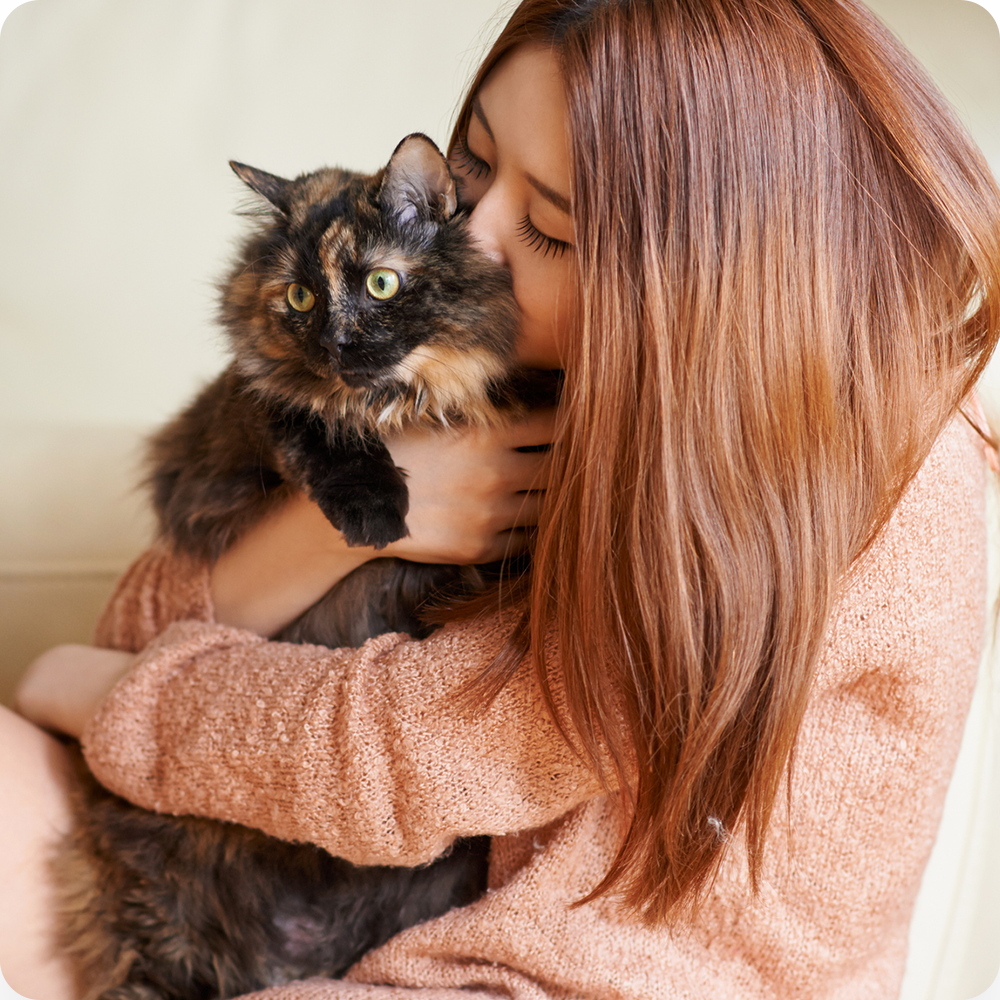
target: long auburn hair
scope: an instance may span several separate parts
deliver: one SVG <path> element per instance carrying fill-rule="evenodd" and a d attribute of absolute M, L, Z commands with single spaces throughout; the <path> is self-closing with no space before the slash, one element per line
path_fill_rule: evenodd
<path fill-rule="evenodd" d="M 936 438 L 975 384 L 1000 333 L 1000 194 L 983 159 L 943 97 L 897 40 L 856 0 L 522 0 L 480 67 L 457 119 L 452 147 L 468 128 L 472 97 L 501 58 L 523 41 L 550 44 L 562 68 L 567 103 L 578 294 L 552 471 L 528 581 L 507 595 L 524 600 L 523 624 L 478 680 L 477 694 L 496 695 L 529 651 L 554 714 L 553 682 L 565 693 L 564 733 L 623 800 L 622 844 L 606 876 L 586 899 L 614 891 L 649 923 L 662 923 L 703 898 L 731 830 L 744 835 L 752 884 L 758 886 L 766 829 L 786 773 L 829 619 L 846 573 L 878 535 Z M 558 662 L 546 661 L 542 646 L 553 629 L 559 639 Z"/>

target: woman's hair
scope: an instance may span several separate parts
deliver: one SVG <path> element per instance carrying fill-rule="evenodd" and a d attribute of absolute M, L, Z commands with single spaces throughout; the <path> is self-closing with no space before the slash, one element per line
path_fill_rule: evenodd
<path fill-rule="evenodd" d="M 565 701 L 564 731 L 624 803 L 621 849 L 591 898 L 614 890 L 649 922 L 663 922 L 701 899 L 716 870 L 729 832 L 743 830 L 753 886 L 758 884 L 765 832 L 786 773 L 828 622 L 848 570 L 878 535 L 941 430 L 973 387 L 1000 332 L 1000 195 L 985 162 L 936 88 L 893 36 L 856 0 L 523 0 L 489 52 L 459 113 L 452 146 L 468 127 L 472 96 L 504 54 L 525 41 L 552 45 L 565 81 L 579 291 L 551 479 L 537 536 L 522 628 L 480 678 L 479 693 L 497 693 L 529 649 L 550 704 Z M 559 659 L 546 661 L 542 644 L 555 632 Z"/>

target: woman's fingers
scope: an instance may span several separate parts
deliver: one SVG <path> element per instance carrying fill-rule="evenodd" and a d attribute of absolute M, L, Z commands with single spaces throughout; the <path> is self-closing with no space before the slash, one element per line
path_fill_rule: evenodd
<path fill-rule="evenodd" d="M 507 530 L 511 528 L 523 528 L 537 525 L 544 496 L 543 490 L 536 492 L 528 492 L 512 495 L 501 519 L 503 523 L 499 531 Z"/>
<path fill-rule="evenodd" d="M 510 448 L 529 447 L 535 448 L 551 445 L 555 437 L 555 428 L 556 412 L 555 408 L 545 408 L 532 411 L 524 418 L 504 428 L 505 434 L 505 442 Z"/>
<path fill-rule="evenodd" d="M 490 476 L 495 477 L 489 490 L 514 496 L 519 496 L 525 493 L 545 492 L 551 463 L 551 456 L 546 452 L 524 452 L 507 450 L 497 456 L 489 471 Z"/>
<path fill-rule="evenodd" d="M 532 412 L 525 420 L 495 428 L 461 428 L 447 432 L 412 429 L 387 441 L 394 463 L 405 472 L 410 505 L 406 518 L 409 535 L 383 552 L 418 561 L 467 563 L 491 561 L 520 550 L 525 544 L 522 529 L 536 525 L 552 459 L 545 447 L 551 441 L 554 428 L 554 410 Z"/>
<path fill-rule="evenodd" d="M 499 562 L 520 554 L 526 549 L 529 533 L 523 528 L 514 528 L 497 534 L 494 538 L 492 544 L 482 550 L 473 562 L 480 564 Z"/>

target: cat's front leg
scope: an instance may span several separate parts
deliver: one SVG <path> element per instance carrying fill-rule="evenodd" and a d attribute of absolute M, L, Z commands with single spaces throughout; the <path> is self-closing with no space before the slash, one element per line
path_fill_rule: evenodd
<path fill-rule="evenodd" d="M 408 492 L 402 472 L 394 465 L 385 445 L 376 441 L 371 450 L 344 447 L 328 451 L 331 463 L 323 475 L 311 478 L 309 483 L 311 496 L 331 522 L 343 533 L 348 545 L 382 548 L 408 534 L 405 519 L 408 508 Z"/>
<path fill-rule="evenodd" d="M 408 508 L 408 493 L 403 473 L 395 466 L 385 445 L 376 437 L 343 436 L 331 443 L 324 425 L 312 416 L 302 414 L 284 418 L 276 429 L 290 468 L 301 477 L 301 483 L 332 524 L 342 532 L 348 545 L 381 548 L 407 535 L 405 519 Z"/>

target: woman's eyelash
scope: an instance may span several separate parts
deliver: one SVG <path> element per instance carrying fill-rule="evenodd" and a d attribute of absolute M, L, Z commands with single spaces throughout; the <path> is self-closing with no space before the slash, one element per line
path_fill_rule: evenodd
<path fill-rule="evenodd" d="M 527 244 L 530 249 L 543 251 L 543 257 L 551 254 L 558 259 L 572 247 L 570 243 L 546 235 L 536 228 L 530 220 L 529 216 L 525 216 L 518 226 L 517 232 L 518 238 Z"/>
<path fill-rule="evenodd" d="M 544 258 L 551 254 L 554 258 L 562 257 L 571 247 L 570 243 L 548 236 L 537 229 L 526 215 L 517 227 L 517 237 L 527 244 L 530 249 L 542 252 Z M 451 157 L 460 170 L 468 177 L 478 180 L 489 175 L 492 171 L 490 165 L 471 151 L 464 135 L 459 135 Z"/>
<path fill-rule="evenodd" d="M 467 175 L 478 180 L 492 172 L 490 165 L 470 151 L 465 136 L 460 136 L 457 141 L 456 146 L 452 154 L 453 158 L 461 170 Z"/>

